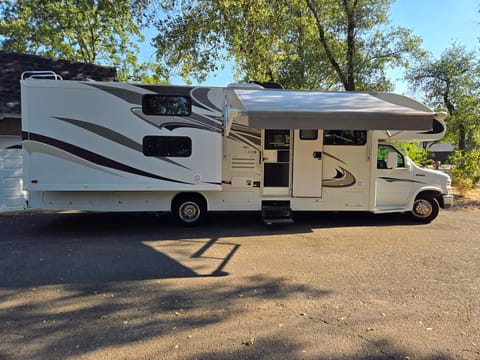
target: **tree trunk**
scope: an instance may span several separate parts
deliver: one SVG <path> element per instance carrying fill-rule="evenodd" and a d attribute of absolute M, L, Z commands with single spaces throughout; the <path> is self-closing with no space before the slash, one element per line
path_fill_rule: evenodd
<path fill-rule="evenodd" d="M 319 17 L 318 12 L 315 7 L 310 0 L 306 0 L 307 5 L 310 10 L 314 16 L 316 25 L 319 35 L 320 43 L 323 48 L 330 63 L 334 69 L 338 76 L 345 89 L 345 90 L 349 91 L 350 86 L 347 77 L 335 58 L 326 39 L 324 27 Z"/>
<path fill-rule="evenodd" d="M 459 136 L 458 147 L 461 152 L 464 153 L 466 149 L 466 130 L 464 125 L 460 123 L 459 128 Z"/>
<path fill-rule="evenodd" d="M 356 88 L 354 72 L 355 42 L 355 27 L 356 29 L 355 13 L 357 4 L 357 0 L 355 0 L 351 6 L 349 0 L 344 0 L 343 2 L 344 10 L 347 16 L 347 76 L 345 87 L 345 91 L 355 91 Z"/>
<path fill-rule="evenodd" d="M 449 115 L 452 116 L 455 114 L 455 107 L 450 98 L 450 84 L 451 83 L 447 82 L 445 91 L 443 95 L 444 103 L 447 109 Z M 462 153 L 465 151 L 466 147 L 466 130 L 465 125 L 461 124 L 459 124 L 458 137 L 458 148 Z"/>

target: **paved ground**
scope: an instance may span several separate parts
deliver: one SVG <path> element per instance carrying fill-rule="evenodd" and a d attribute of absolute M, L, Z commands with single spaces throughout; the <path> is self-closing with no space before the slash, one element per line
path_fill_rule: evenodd
<path fill-rule="evenodd" d="M 412 224 L 402 217 L 349 214 L 300 217 L 294 226 L 277 229 L 264 228 L 256 215 L 214 216 L 208 225 L 192 229 L 173 226 L 169 217 L 137 214 L 49 214 L 0 216 L 0 359 L 326 359 L 480 359 L 480 211 L 448 210 L 430 225 Z"/>

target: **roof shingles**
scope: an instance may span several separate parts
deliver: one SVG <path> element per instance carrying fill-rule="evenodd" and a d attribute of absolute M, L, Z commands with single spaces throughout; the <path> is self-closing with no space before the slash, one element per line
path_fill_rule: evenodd
<path fill-rule="evenodd" d="M 61 60 L 56 60 L 33 55 L 0 51 L 0 118 L 7 114 L 15 116 L 20 115 L 20 78 L 22 73 L 26 71 L 53 71 L 61 76 L 66 80 L 81 80 L 90 79 L 98 81 L 118 81 L 116 70 L 114 67 L 107 67 L 84 63 Z"/>

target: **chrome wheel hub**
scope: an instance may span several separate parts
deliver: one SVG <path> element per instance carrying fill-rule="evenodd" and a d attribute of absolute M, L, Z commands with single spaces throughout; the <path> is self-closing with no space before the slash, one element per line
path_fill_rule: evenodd
<path fill-rule="evenodd" d="M 417 216 L 422 217 L 428 217 L 432 212 L 432 208 L 431 204 L 427 201 L 422 199 L 415 201 L 414 211 Z"/>
<path fill-rule="evenodd" d="M 183 204 L 182 205 L 179 210 L 179 214 L 182 220 L 186 222 L 193 222 L 197 220 L 199 218 L 200 214 L 200 210 L 197 205 L 193 202 L 187 202 Z"/>

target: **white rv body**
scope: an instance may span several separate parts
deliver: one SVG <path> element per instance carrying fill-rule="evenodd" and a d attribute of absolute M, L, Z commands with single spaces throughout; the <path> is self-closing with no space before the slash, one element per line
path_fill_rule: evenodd
<path fill-rule="evenodd" d="M 410 212 L 423 193 L 442 207 L 452 204 L 448 175 L 419 168 L 398 150 L 379 145 L 383 152 L 397 152 L 397 164 L 377 169 L 379 144 L 387 143 L 389 139 L 418 138 L 434 140 L 443 136 L 445 125 L 436 119 L 433 111 L 410 99 L 390 94 L 294 92 L 239 85 L 222 88 L 22 79 L 22 132 L 24 149 L 24 185 L 29 194 L 28 208 L 87 211 L 172 211 L 184 223 L 196 223 L 207 211 L 262 211 L 268 223 L 289 219 L 292 211 L 367 211 L 380 212 Z M 444 128 L 431 126 L 435 120 Z M 419 220 L 431 221 L 420 213 Z"/>

